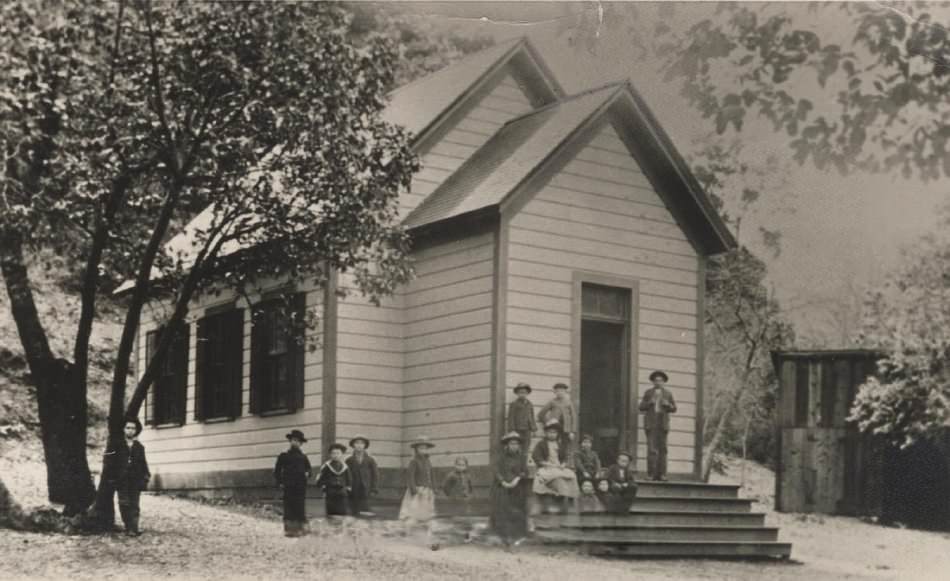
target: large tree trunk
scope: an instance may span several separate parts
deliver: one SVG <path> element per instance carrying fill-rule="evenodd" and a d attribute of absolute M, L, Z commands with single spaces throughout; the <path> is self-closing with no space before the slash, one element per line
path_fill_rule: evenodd
<path fill-rule="evenodd" d="M 46 378 L 36 378 L 37 400 L 47 475 L 49 501 L 64 504 L 64 514 L 69 517 L 82 512 L 93 502 L 95 492 L 86 452 L 88 413 L 85 388 L 78 386 L 74 367 L 65 360 L 57 359 L 52 363 Z"/>
<path fill-rule="evenodd" d="M 87 410 L 85 381 L 77 378 L 72 364 L 53 355 L 36 306 L 28 276 L 22 240 L 18 234 L 12 233 L 0 240 L 0 266 L 11 305 L 11 309 L 36 389 L 42 439 L 47 469 L 49 498 L 53 502 L 65 504 L 67 513 L 74 513 L 85 509 L 92 500 L 94 490 L 86 456 Z"/>

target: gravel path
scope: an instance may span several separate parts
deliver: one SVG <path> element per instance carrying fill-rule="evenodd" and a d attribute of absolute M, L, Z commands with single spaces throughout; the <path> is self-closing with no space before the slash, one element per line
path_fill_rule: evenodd
<path fill-rule="evenodd" d="M 0 532 L 0 579 L 251 579 L 310 580 L 317 579 L 416 580 L 491 579 L 527 581 L 559 579 L 636 580 L 739 579 L 779 581 L 795 579 L 825 580 L 946 579 L 950 566 L 950 535 L 885 528 L 846 518 L 769 514 L 769 522 L 781 527 L 781 539 L 794 543 L 792 563 L 732 562 L 685 560 L 610 560 L 586 556 L 576 551 L 526 545 L 510 553 L 486 542 L 469 545 L 450 543 L 432 552 L 421 538 L 405 537 L 396 523 L 351 522 L 337 527 L 318 521 L 313 524 L 314 533 L 305 538 L 289 539 L 282 536 L 281 522 L 268 513 L 248 508 L 222 508 L 167 497 L 145 496 L 142 502 L 144 536 L 134 539 L 119 535 L 80 537 Z M 32 483 L 42 483 L 42 469 L 34 462 L 0 458 L 0 474 L 20 500 L 29 506 L 39 498 Z M 751 479 L 745 495 L 767 496 L 766 488 Z"/>

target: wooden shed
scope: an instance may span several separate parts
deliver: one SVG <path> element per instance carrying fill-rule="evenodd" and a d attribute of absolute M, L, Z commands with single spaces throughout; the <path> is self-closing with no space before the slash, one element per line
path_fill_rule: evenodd
<path fill-rule="evenodd" d="M 837 350 L 833 351 L 779 351 L 773 353 L 773 362 L 779 378 L 777 413 L 776 509 L 785 512 L 810 512 L 851 515 L 880 515 L 882 497 L 881 482 L 882 447 L 869 436 L 860 434 L 855 426 L 846 421 L 858 388 L 876 369 L 876 362 L 881 353 L 865 350 Z"/>

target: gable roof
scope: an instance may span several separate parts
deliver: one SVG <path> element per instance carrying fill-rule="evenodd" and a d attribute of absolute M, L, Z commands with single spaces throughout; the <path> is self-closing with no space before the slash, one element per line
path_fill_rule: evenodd
<path fill-rule="evenodd" d="M 403 225 L 411 229 L 498 204 L 511 192 L 573 132 L 587 120 L 615 94 L 621 85 L 614 84 L 567 98 L 545 108 L 526 114 L 507 123 L 474 155 L 413 211 L 405 219 Z"/>
<path fill-rule="evenodd" d="M 586 128 L 595 123 L 611 110 L 622 108 L 619 118 L 627 120 L 638 140 L 644 142 L 639 160 L 647 173 L 664 184 L 656 188 L 671 210 L 705 254 L 715 254 L 736 246 L 735 240 L 684 161 L 644 102 L 628 82 L 616 83 L 565 98 L 551 105 L 509 121 L 474 155 L 403 220 L 408 229 L 427 227 L 476 211 L 497 208 L 510 197 L 553 156 Z"/>
<path fill-rule="evenodd" d="M 468 56 L 453 64 L 396 89 L 389 96 L 389 104 L 382 113 L 383 120 L 402 126 L 417 138 L 434 126 L 483 81 L 518 57 L 527 58 L 538 70 L 540 79 L 557 100 L 565 93 L 525 36 L 507 40 Z"/>

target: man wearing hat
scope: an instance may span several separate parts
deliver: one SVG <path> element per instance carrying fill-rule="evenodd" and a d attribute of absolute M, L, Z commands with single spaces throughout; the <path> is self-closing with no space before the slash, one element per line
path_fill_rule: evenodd
<path fill-rule="evenodd" d="M 661 481 L 666 480 L 667 456 L 667 437 L 670 426 L 670 414 L 676 412 L 676 406 L 672 393 L 664 386 L 668 381 L 668 375 L 662 371 L 655 371 L 648 376 L 654 386 L 645 392 L 639 407 L 640 411 L 644 413 L 644 427 L 647 439 L 648 457 L 648 473 L 651 479 Z"/>
<path fill-rule="evenodd" d="M 521 449 L 523 454 L 530 454 L 530 447 L 533 433 L 538 429 L 534 414 L 534 406 L 527 396 L 533 391 L 529 384 L 521 382 L 514 388 L 514 392 L 517 397 L 512 401 L 509 407 L 507 421 L 507 432 L 517 432 L 521 440 Z"/>
<path fill-rule="evenodd" d="M 290 441 L 290 448 L 278 456 L 274 472 L 275 480 L 283 492 L 283 515 L 285 535 L 290 537 L 299 536 L 304 533 L 307 522 L 305 503 L 307 482 L 311 475 L 312 468 L 309 460 L 300 447 L 308 440 L 300 430 L 295 429 L 284 436 Z"/>
<path fill-rule="evenodd" d="M 351 483 L 350 502 L 350 508 L 354 516 L 373 516 L 368 504 L 369 497 L 377 494 L 377 490 L 379 479 L 378 465 L 374 458 L 366 451 L 370 445 L 369 439 L 362 435 L 356 435 L 350 440 L 349 444 L 353 451 L 351 455 L 346 458 L 346 464 L 350 472 Z"/>
<path fill-rule="evenodd" d="M 567 384 L 558 382 L 553 387 L 555 397 L 542 408 L 538 414 L 538 420 L 543 425 L 547 425 L 548 421 L 553 420 L 557 421 L 563 433 L 571 443 L 575 439 L 576 425 L 576 415 L 573 404 L 568 394 L 569 389 Z"/>

